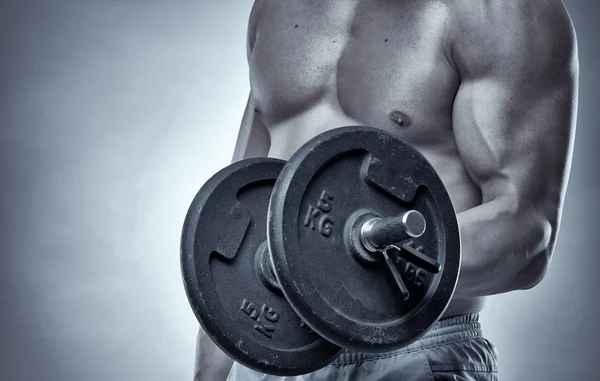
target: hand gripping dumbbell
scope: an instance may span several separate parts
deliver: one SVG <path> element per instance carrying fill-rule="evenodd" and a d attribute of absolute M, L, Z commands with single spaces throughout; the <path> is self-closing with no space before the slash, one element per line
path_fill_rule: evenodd
<path fill-rule="evenodd" d="M 360 351 L 387 351 L 406 346 L 420 338 L 442 315 L 449 303 L 457 283 L 460 264 L 460 241 L 456 214 L 444 185 L 429 162 L 416 150 L 387 132 L 369 127 L 343 127 L 328 131 L 310 140 L 286 162 L 270 158 L 247 159 L 233 164 L 220 171 L 207 181 L 192 202 L 184 223 L 181 244 L 181 263 L 185 289 L 192 308 L 203 329 L 222 350 L 241 364 L 264 373 L 279 375 L 297 375 L 312 372 L 330 363 L 344 347 Z"/>

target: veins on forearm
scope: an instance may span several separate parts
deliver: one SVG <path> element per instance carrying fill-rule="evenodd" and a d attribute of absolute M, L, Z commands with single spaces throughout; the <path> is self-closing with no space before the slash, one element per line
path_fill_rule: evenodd
<path fill-rule="evenodd" d="M 460 297 L 476 297 L 502 293 L 514 290 L 531 288 L 539 282 L 544 274 L 549 260 L 553 229 L 547 218 L 536 209 L 528 206 L 515 208 L 511 200 L 499 198 L 458 214 L 462 245 L 462 259 L 461 272 L 456 293 Z"/>

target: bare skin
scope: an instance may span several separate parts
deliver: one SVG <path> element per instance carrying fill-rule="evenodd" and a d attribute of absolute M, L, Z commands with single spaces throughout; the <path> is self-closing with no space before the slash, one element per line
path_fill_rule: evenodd
<path fill-rule="evenodd" d="M 574 30 L 561 0 L 495 2 L 483 0 L 433 1 L 290 0 L 276 1 L 257 0 L 253 8 L 248 28 L 248 52 L 251 92 L 238 137 L 233 160 L 261 156 L 287 159 L 303 144 L 321 132 L 345 125 L 367 125 L 390 131 L 420 151 L 433 164 L 448 190 L 458 215 L 462 242 L 462 267 L 458 286 L 445 317 L 481 311 L 485 296 L 533 287 L 541 281 L 549 264 L 557 236 L 571 160 L 577 110 L 578 63 Z M 198 340 L 197 380 L 225 379 L 232 363 L 201 331 Z"/>

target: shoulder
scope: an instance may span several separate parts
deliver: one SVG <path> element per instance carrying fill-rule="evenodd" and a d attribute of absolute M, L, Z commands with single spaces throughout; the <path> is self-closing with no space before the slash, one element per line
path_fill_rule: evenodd
<path fill-rule="evenodd" d="M 261 17 L 263 7 L 266 0 L 255 0 L 251 9 L 248 21 L 247 34 L 247 53 L 249 57 L 253 47 L 256 37 L 258 26 L 259 20 Z"/>
<path fill-rule="evenodd" d="M 577 51 L 575 30 L 567 11 L 561 0 L 509 0 L 505 1 L 485 0 L 458 0 L 453 2 L 449 25 L 449 33 L 448 38 L 454 62 L 462 76 L 475 76 L 492 71 L 504 71 L 509 75 L 522 73 L 523 75 L 538 74 L 541 69 L 548 74 L 560 71 L 570 72 L 577 67 Z"/>

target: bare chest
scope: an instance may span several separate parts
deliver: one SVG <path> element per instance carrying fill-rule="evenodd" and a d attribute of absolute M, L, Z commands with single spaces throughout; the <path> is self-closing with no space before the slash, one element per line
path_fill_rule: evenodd
<path fill-rule="evenodd" d="M 458 78 L 447 57 L 444 40 L 445 25 L 447 19 L 445 7 L 441 2 L 332 0 L 328 1 L 283 0 L 257 3 L 256 26 L 250 39 L 250 77 L 255 106 L 267 127 L 278 126 L 326 106 L 331 114 L 338 114 L 360 123 L 387 129 L 403 126 L 405 138 L 416 141 L 435 136 L 438 131 L 450 129 L 452 104 L 458 85 Z"/>

